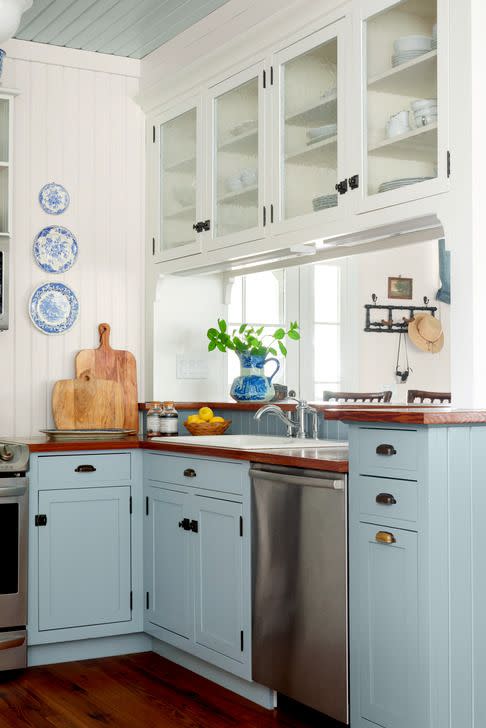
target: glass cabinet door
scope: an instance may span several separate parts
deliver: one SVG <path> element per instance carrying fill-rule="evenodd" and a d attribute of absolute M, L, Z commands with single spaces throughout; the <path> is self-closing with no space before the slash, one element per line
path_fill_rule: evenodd
<path fill-rule="evenodd" d="M 9 157 L 10 141 L 10 101 L 6 98 L 0 98 L 0 233 L 8 234 L 9 230 L 9 165 L 10 161 Z"/>
<path fill-rule="evenodd" d="M 283 222 L 322 212 L 327 214 L 338 206 L 340 199 L 335 187 L 340 177 L 339 143 L 341 120 L 339 98 L 342 92 L 340 79 L 341 75 L 338 46 L 340 42 L 338 35 L 340 26 L 338 22 L 280 52 L 277 56 L 277 97 L 279 126 L 277 158 L 279 187 L 278 194 L 278 221 Z"/>
<path fill-rule="evenodd" d="M 159 123 L 159 139 L 160 157 L 159 161 L 160 177 L 160 247 L 158 252 L 161 258 L 175 258 L 195 252 L 199 249 L 196 230 L 194 226 L 198 220 L 198 120 L 199 113 L 198 107 L 192 107 Z"/>
<path fill-rule="evenodd" d="M 258 238 L 263 226 L 262 169 L 261 160 L 263 140 L 263 115 L 261 106 L 262 70 L 259 64 L 215 86 L 211 94 L 212 107 L 212 134 L 213 138 L 212 177 L 213 210 L 211 223 L 213 248 L 222 244 L 232 244 Z"/>
<path fill-rule="evenodd" d="M 374 199 L 372 204 L 381 206 L 433 192 L 438 176 L 446 176 L 446 150 L 440 155 L 442 141 L 439 130 L 444 112 L 444 99 L 439 96 L 438 53 L 441 43 L 437 30 L 438 4 L 442 0 L 405 0 L 393 3 L 376 0 L 367 4 L 368 14 L 362 19 L 363 45 L 365 56 L 364 70 L 365 128 L 365 167 L 363 196 Z"/>

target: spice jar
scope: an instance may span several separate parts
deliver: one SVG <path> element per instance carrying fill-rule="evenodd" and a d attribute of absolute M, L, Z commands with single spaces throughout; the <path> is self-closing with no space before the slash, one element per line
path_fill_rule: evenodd
<path fill-rule="evenodd" d="M 147 430 L 147 436 L 150 437 L 160 436 L 161 430 L 160 420 L 162 413 L 162 408 L 160 402 L 149 402 L 149 408 L 147 412 L 146 424 Z"/>
<path fill-rule="evenodd" d="M 167 401 L 163 403 L 163 408 L 160 417 L 160 436 L 178 436 L 178 413 L 174 406 L 174 402 Z"/>

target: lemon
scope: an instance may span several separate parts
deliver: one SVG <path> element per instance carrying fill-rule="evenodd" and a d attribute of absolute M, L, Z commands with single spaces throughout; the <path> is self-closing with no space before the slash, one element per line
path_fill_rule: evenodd
<path fill-rule="evenodd" d="M 187 421 L 190 425 L 190 423 L 195 423 L 200 422 L 200 419 L 198 414 L 193 414 L 188 416 Z"/>
<path fill-rule="evenodd" d="M 210 421 L 210 423 L 224 423 L 225 421 L 223 417 L 217 416 L 213 416 Z"/>
<path fill-rule="evenodd" d="M 212 410 L 208 407 L 201 407 L 199 411 L 199 417 L 204 421 L 208 422 L 213 418 L 214 414 Z"/>

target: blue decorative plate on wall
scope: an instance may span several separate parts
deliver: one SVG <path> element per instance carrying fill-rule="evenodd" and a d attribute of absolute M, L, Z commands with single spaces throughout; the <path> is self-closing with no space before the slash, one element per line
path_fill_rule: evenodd
<path fill-rule="evenodd" d="M 29 305 L 29 314 L 34 325 L 42 332 L 50 335 L 63 333 L 71 329 L 79 316 L 79 302 L 71 288 L 60 282 L 49 282 L 38 287 L 32 295 Z"/>
<path fill-rule="evenodd" d="M 76 260 L 78 252 L 78 246 L 76 238 L 71 231 L 61 226 L 49 226 L 39 232 L 34 241 L 33 252 L 36 263 L 46 272 L 51 273 L 63 273 L 70 269 Z"/>
<path fill-rule="evenodd" d="M 68 192 L 62 185 L 52 182 L 43 186 L 39 194 L 39 202 L 45 213 L 57 215 L 64 213 L 68 207 L 70 202 L 70 197 Z"/>

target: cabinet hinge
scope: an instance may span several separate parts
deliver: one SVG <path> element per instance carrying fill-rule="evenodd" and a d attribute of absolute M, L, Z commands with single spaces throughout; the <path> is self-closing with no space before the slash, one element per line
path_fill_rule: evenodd
<path fill-rule="evenodd" d="M 133 591 L 131 591 L 130 594 L 130 611 L 133 611 Z"/>
<path fill-rule="evenodd" d="M 359 186 L 359 175 L 357 174 L 349 178 L 348 181 L 350 189 L 357 189 Z"/>
<path fill-rule="evenodd" d="M 149 514 L 149 498 L 150 497 L 146 496 L 145 501 L 145 513 L 147 517 Z"/>
<path fill-rule="evenodd" d="M 239 525 L 240 537 L 244 536 L 243 535 L 243 518 L 244 517 L 240 516 L 239 521 Z"/>
<path fill-rule="evenodd" d="M 133 512 L 133 503 L 132 496 L 130 496 L 129 499 L 129 513 L 132 514 Z"/>
<path fill-rule="evenodd" d="M 273 87 L 274 81 L 274 73 L 273 66 L 271 66 L 270 69 L 270 85 L 272 85 Z"/>
<path fill-rule="evenodd" d="M 451 154 L 449 150 L 447 152 L 447 176 L 449 179 L 451 172 Z"/>
<path fill-rule="evenodd" d="M 39 515 L 35 515 L 35 526 L 37 527 L 46 526 L 47 524 L 47 515 L 45 514 L 37 514 Z"/>
<path fill-rule="evenodd" d="M 264 88 L 265 90 L 266 86 L 266 71 L 264 68 L 262 76 L 263 89 Z"/>
<path fill-rule="evenodd" d="M 198 521 L 196 520 L 191 520 L 190 523 L 190 530 L 194 532 L 194 533 L 198 533 Z"/>
<path fill-rule="evenodd" d="M 240 649 L 242 653 L 244 650 L 244 633 L 242 629 L 240 632 Z"/>
<path fill-rule="evenodd" d="M 146 595 L 146 607 L 147 611 L 149 609 L 150 601 L 149 597 L 149 593 L 147 590 Z"/>
<path fill-rule="evenodd" d="M 153 237 L 152 240 L 152 255 L 155 256 L 155 237 Z"/>
<path fill-rule="evenodd" d="M 264 228 L 266 225 L 266 216 L 267 218 L 266 211 L 266 206 L 263 206 L 263 224 Z"/>
<path fill-rule="evenodd" d="M 348 190 L 348 180 L 346 179 L 337 183 L 335 186 L 336 191 L 341 195 L 345 194 Z"/>
<path fill-rule="evenodd" d="M 155 143 L 156 139 L 156 129 L 154 125 L 153 127 L 153 143 Z"/>

